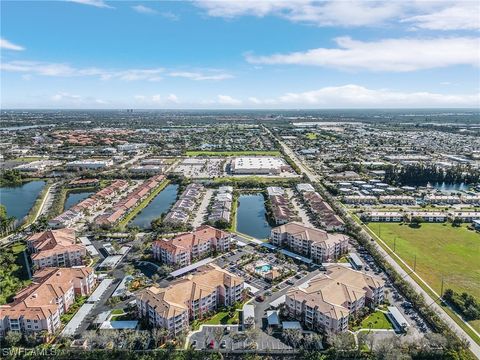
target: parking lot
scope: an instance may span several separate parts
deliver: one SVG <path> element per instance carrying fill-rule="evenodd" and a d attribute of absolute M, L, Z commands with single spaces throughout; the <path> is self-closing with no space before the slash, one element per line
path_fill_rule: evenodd
<path fill-rule="evenodd" d="M 216 158 L 208 157 L 206 158 L 187 158 L 182 161 L 179 165 L 175 167 L 174 172 L 175 173 L 183 174 L 185 177 L 192 178 L 212 178 L 224 176 L 224 170 L 225 158 Z"/>

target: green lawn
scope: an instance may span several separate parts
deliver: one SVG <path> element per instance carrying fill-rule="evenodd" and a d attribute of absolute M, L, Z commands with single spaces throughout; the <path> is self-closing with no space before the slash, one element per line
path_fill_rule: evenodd
<path fill-rule="evenodd" d="M 355 332 L 356 331 L 362 329 L 393 329 L 393 327 L 391 323 L 388 319 L 386 314 L 380 311 L 375 311 L 375 312 L 371 314 L 363 320 L 362 321 L 359 326 L 352 327 Z"/>
<path fill-rule="evenodd" d="M 305 137 L 310 140 L 316 140 L 317 138 L 317 134 L 313 133 L 309 133 L 305 134 Z"/>
<path fill-rule="evenodd" d="M 252 151 L 186 151 L 186 156 L 234 156 L 257 155 L 280 156 L 280 152 L 276 150 L 268 151 L 270 150 L 261 150 L 257 151 L 256 150 Z"/>
<path fill-rule="evenodd" d="M 202 323 L 206 325 L 231 324 L 238 324 L 239 315 L 239 311 L 235 311 L 235 315 L 231 318 L 228 312 L 220 312 L 204 322 Z"/>
<path fill-rule="evenodd" d="M 416 258 L 416 272 L 439 294 L 441 289 L 442 275 L 444 279 L 444 289 L 451 288 L 458 292 L 468 292 L 480 300 L 480 256 L 480 235 L 474 231 L 468 230 L 466 226 L 458 227 L 452 227 L 450 223 L 442 224 L 423 223 L 420 228 L 413 228 L 406 224 L 390 223 L 371 223 L 367 226 L 385 241 L 389 247 L 393 250 L 395 237 L 396 239 L 396 253 L 406 262 L 413 267 Z"/>

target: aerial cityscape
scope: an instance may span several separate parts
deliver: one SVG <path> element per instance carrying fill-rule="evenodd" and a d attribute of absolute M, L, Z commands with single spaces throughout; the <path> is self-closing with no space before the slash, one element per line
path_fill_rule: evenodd
<path fill-rule="evenodd" d="M 480 38 L 480 4 L 473 1 L 210 1 L 146 2 L 87 0 L 1 2 L 0 219 L 0 359 L 448 359 L 480 359 Z"/>

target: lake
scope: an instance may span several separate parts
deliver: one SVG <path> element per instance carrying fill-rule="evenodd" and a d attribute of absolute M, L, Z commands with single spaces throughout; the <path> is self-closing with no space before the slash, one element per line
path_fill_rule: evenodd
<path fill-rule="evenodd" d="M 72 192 L 68 193 L 64 206 L 64 210 L 70 209 L 72 207 L 95 193 L 94 191 L 86 191 L 84 192 Z"/>
<path fill-rule="evenodd" d="M 178 184 L 170 184 L 164 189 L 142 210 L 130 223 L 143 229 L 149 229 L 151 226 L 151 221 L 160 217 L 162 214 L 167 213 L 176 200 L 178 191 Z"/>
<path fill-rule="evenodd" d="M 26 182 L 22 185 L 13 187 L 0 187 L 0 203 L 6 207 L 8 216 L 12 216 L 21 221 L 28 213 L 45 185 L 45 181 L 41 180 Z"/>
<path fill-rule="evenodd" d="M 267 221 L 263 195 L 260 194 L 239 195 L 239 203 L 237 211 L 237 230 L 240 232 L 258 239 L 265 239 L 270 236 L 271 228 Z"/>

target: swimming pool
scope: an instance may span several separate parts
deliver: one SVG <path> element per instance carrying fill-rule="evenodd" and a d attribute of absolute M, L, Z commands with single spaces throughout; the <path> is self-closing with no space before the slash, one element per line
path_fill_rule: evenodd
<path fill-rule="evenodd" d="M 263 265 L 258 267 L 256 267 L 256 271 L 261 272 L 269 272 L 272 268 L 272 266 L 268 264 Z"/>

